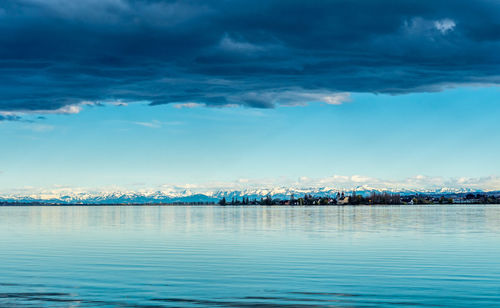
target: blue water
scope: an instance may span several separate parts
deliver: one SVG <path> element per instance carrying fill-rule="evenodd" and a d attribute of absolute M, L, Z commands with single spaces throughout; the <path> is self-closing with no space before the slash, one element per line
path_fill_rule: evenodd
<path fill-rule="evenodd" d="M 444 306 L 453 307 L 500 306 L 500 205 L 443 205 L 439 206 L 280 207 L 153 206 L 79 207 L 0 207 L 0 306 L 15 307 L 241 307 L 365 307 Z"/>

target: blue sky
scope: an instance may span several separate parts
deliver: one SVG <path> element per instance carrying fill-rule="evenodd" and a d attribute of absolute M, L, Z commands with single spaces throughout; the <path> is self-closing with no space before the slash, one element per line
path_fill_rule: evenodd
<path fill-rule="evenodd" d="M 416 187 L 468 187 L 500 191 L 499 141 L 500 27 L 500 1 L 436 0 L 358 0 L 298 1 L 294 0 L 234 1 L 170 0 L 3 0 L 0 6 L 0 191 L 31 190 L 64 187 L 82 187 L 100 189 L 240 188 L 247 186 L 368 186 L 405 188 Z"/>
<path fill-rule="evenodd" d="M 31 122 L 13 121 L 0 122 L 0 142 L 4 150 L 0 152 L 0 185 L 4 190 L 25 187 L 52 187 L 56 185 L 79 187 L 109 187 L 114 185 L 131 189 L 189 184 L 272 181 L 277 184 L 299 181 L 301 177 L 322 178 L 334 175 L 360 175 L 380 179 L 399 180 L 418 175 L 449 178 L 497 176 L 499 170 L 500 132 L 500 89 L 496 87 L 463 87 L 440 92 L 397 95 L 352 94 L 349 101 L 336 106 L 314 101 L 305 106 L 283 107 L 272 109 L 254 109 L 246 107 L 215 108 L 211 107 L 177 108 L 172 105 L 150 106 L 144 103 L 135 103 L 124 106 L 85 106 L 78 114 L 60 115 L 45 115 L 46 119 Z"/>

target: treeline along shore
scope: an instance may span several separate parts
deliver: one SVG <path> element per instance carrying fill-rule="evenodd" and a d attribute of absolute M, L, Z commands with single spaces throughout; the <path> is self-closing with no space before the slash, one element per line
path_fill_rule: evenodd
<path fill-rule="evenodd" d="M 173 206 L 177 205 L 188 206 L 204 206 L 209 205 L 234 206 L 257 205 L 268 206 L 302 206 L 319 205 L 323 206 L 350 205 L 403 205 L 426 204 L 500 204 L 500 191 L 484 193 L 429 194 L 408 194 L 402 195 L 398 193 L 378 192 L 359 194 L 354 191 L 350 193 L 339 192 L 332 195 L 327 195 L 315 196 L 311 194 L 306 194 L 296 197 L 294 194 L 289 197 L 280 198 L 269 195 L 263 197 L 235 196 L 205 201 L 196 202 L 190 201 L 159 201 L 155 200 L 136 202 L 132 201 L 126 202 L 68 202 L 48 201 L 6 200 L 0 201 L 0 206 L 139 206 L 158 205 Z"/>
<path fill-rule="evenodd" d="M 297 198 L 293 195 L 288 199 L 280 199 L 269 196 L 263 197 L 259 199 L 250 199 L 249 197 L 233 198 L 229 200 L 224 197 L 217 203 L 220 205 L 308 205 L 402 205 L 425 204 L 500 204 L 500 196 L 484 193 L 473 194 L 471 193 L 460 196 L 442 195 L 441 196 L 420 194 L 402 196 L 396 193 L 372 193 L 366 196 L 360 195 L 354 191 L 349 195 L 339 192 L 333 196 L 315 196 L 308 194 Z"/>

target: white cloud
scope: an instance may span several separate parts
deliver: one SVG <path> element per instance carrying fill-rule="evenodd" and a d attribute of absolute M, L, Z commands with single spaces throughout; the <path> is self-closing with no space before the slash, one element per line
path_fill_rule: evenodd
<path fill-rule="evenodd" d="M 444 35 L 454 30 L 456 23 L 451 19 L 447 18 L 436 20 L 432 20 L 424 19 L 420 17 L 416 17 L 404 22 L 404 27 L 405 31 L 409 34 L 416 35 L 423 35 L 432 38 L 436 36 L 437 32 Z"/>
<path fill-rule="evenodd" d="M 285 106 L 289 107 L 302 106 L 306 106 L 311 103 L 325 103 L 331 105 L 339 105 L 345 102 L 351 102 L 350 93 L 346 92 L 334 92 L 326 90 L 309 90 L 298 88 L 290 88 L 286 89 L 280 89 L 272 91 L 252 91 L 230 97 L 229 100 L 237 102 L 249 102 L 252 106 L 259 105 L 270 107 L 275 106 Z"/>
<path fill-rule="evenodd" d="M 125 102 L 121 100 L 105 100 L 103 101 L 83 101 L 79 104 L 77 105 L 84 106 L 103 106 L 108 105 L 121 107 L 126 106 L 128 106 L 129 103 Z"/>
<path fill-rule="evenodd" d="M 145 127 L 154 128 L 161 128 L 165 126 L 175 126 L 183 124 L 181 123 L 183 122 L 175 121 L 170 121 L 172 122 L 164 121 L 152 120 L 147 122 L 143 121 L 133 121 L 129 123 Z"/>
<path fill-rule="evenodd" d="M 301 176 L 300 178 L 299 176 L 298 182 L 302 183 L 309 182 L 311 179 L 309 177 L 305 176 Z"/>
<path fill-rule="evenodd" d="M 93 106 L 103 106 L 107 105 L 118 106 L 128 106 L 128 103 L 118 100 L 116 101 L 82 101 L 76 104 L 66 105 L 57 109 L 51 110 L 23 110 L 14 112 L 6 111 L 0 111 L 0 116 L 9 116 L 18 117 L 24 121 L 22 122 L 32 122 L 32 118 L 24 119 L 24 116 L 49 115 L 68 115 L 77 114 L 81 112 L 86 106 L 92 107 Z M 49 125 L 38 125 L 39 129 L 35 129 L 38 131 L 45 131 L 50 130 L 53 128 L 48 129 Z M 36 127 L 33 124 L 32 127 Z"/>
<path fill-rule="evenodd" d="M 75 114 L 79 113 L 83 109 L 81 105 L 67 105 L 53 111 L 48 111 L 44 113 L 51 114 Z"/>
<path fill-rule="evenodd" d="M 313 186 L 325 186 L 325 185 L 348 189 L 352 189 L 357 187 L 366 188 L 398 190 L 421 190 L 419 191 L 446 189 L 467 189 L 491 191 L 494 190 L 500 190 L 500 177 L 496 176 L 481 177 L 475 178 L 470 177 L 448 178 L 443 177 L 419 175 L 397 180 L 392 180 L 356 175 L 350 176 L 334 175 L 330 177 L 320 178 L 310 181 Z"/>
<path fill-rule="evenodd" d="M 329 105 L 339 105 L 343 103 L 351 101 L 350 94 L 345 92 L 339 93 L 332 92 L 326 91 L 294 91 L 281 93 L 277 95 L 277 100 L 279 105 L 286 106 L 305 106 L 311 103 L 325 103 Z"/>
<path fill-rule="evenodd" d="M 173 104 L 173 107 L 178 109 L 185 108 L 190 108 L 188 109 L 195 108 L 205 106 L 205 104 L 197 103 L 193 102 L 189 102 L 187 103 L 181 103 Z"/>
<path fill-rule="evenodd" d="M 345 102 L 347 102 L 351 101 L 350 94 L 351 93 L 335 93 L 337 94 L 330 95 L 323 97 L 323 101 L 327 104 L 334 105 L 339 105 Z"/>
<path fill-rule="evenodd" d="M 90 103 L 86 102 L 82 102 L 82 103 L 70 105 L 66 105 L 58 109 L 50 110 L 25 110 L 13 113 L 14 112 L 0 112 L 0 114 L 5 115 L 16 115 L 37 114 L 76 114 L 82 111 L 83 107 L 81 107 Z"/>
<path fill-rule="evenodd" d="M 128 103 L 127 103 L 120 101 L 111 101 L 113 102 L 108 102 L 108 104 L 115 106 L 121 107 L 128 106 Z"/>
<path fill-rule="evenodd" d="M 435 21 L 434 24 L 435 28 L 441 32 L 443 34 L 445 34 L 450 31 L 453 31 L 456 25 L 454 21 L 450 19 L 446 18 L 447 19 L 443 19 Z"/>
<path fill-rule="evenodd" d="M 227 34 L 225 34 L 222 38 L 219 44 L 219 48 L 223 50 L 234 52 L 245 53 L 253 53 L 257 52 L 262 51 L 265 49 L 264 47 L 249 43 L 249 42 L 242 41 L 238 41 L 232 38 Z"/>
<path fill-rule="evenodd" d="M 131 122 L 134 124 L 141 126 L 152 128 L 161 128 L 161 123 L 158 121 L 154 120 L 149 122 L 143 122 L 137 121 Z"/>
<path fill-rule="evenodd" d="M 490 191 L 500 190 L 500 176 L 493 176 L 474 178 L 469 177 L 449 178 L 418 175 L 402 179 L 388 179 L 378 178 L 360 175 L 333 175 L 328 177 L 314 178 L 302 176 L 295 180 L 287 177 L 269 178 L 239 179 L 233 182 L 219 182 L 201 183 L 188 187 L 198 192 L 203 193 L 220 190 L 239 190 L 254 189 L 271 190 L 292 188 L 303 189 L 311 189 L 325 188 L 343 190 L 363 189 L 368 190 L 373 189 L 399 191 L 405 190 L 418 191 L 455 190 L 466 189 Z M 182 185 L 167 184 L 161 187 L 168 188 L 174 191 L 179 188 L 184 188 L 188 186 Z"/>

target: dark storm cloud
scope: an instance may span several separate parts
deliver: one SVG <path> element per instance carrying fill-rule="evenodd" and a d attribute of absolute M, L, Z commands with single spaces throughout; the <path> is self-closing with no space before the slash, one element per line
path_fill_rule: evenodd
<path fill-rule="evenodd" d="M 235 104 L 267 109 L 278 104 L 300 104 L 307 100 L 325 100 L 339 92 L 363 92 L 396 94 L 420 91 L 436 91 L 448 86 L 463 84 L 498 84 L 500 80 L 500 2 L 488 0 L 470 1 L 370 1 L 166 1 L 144 0 L 5 0 L 0 3 L 0 111 L 53 112 L 83 101 L 147 101 L 153 105 L 173 103 L 197 102 L 212 106 Z"/>

